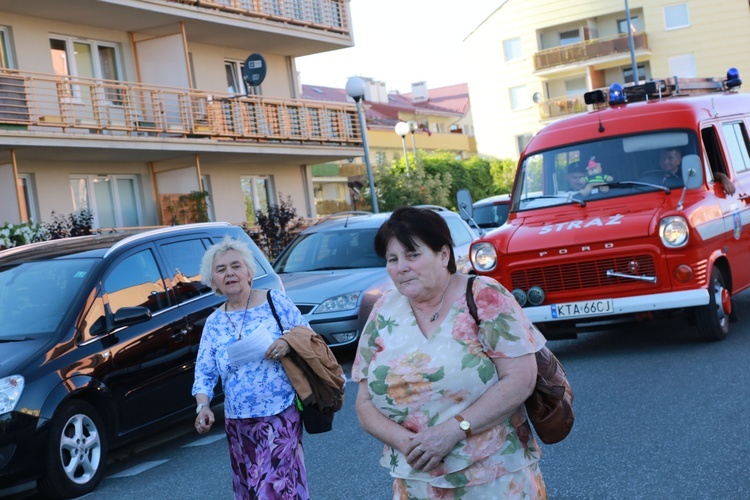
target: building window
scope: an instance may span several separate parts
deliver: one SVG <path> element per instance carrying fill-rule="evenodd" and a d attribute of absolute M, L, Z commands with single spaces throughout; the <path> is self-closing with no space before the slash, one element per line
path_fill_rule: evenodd
<path fill-rule="evenodd" d="M 0 68 L 13 68 L 13 63 L 11 58 L 10 43 L 10 37 L 8 28 L 0 26 Z"/>
<path fill-rule="evenodd" d="M 687 54 L 685 55 L 674 56 L 668 58 L 668 62 L 670 71 L 670 75 L 681 77 L 696 77 L 696 71 L 695 62 L 693 54 Z"/>
<path fill-rule="evenodd" d="M 21 207 L 24 212 L 21 215 L 21 221 L 32 220 L 38 223 L 40 220 L 36 209 L 35 190 L 32 181 L 32 176 L 29 174 L 18 174 L 18 185 L 24 197 L 23 203 Z"/>
<path fill-rule="evenodd" d="M 622 67 L 623 80 L 625 84 L 634 83 L 633 76 L 632 66 Z M 638 75 L 639 81 L 646 81 L 647 77 L 646 76 L 646 70 L 645 65 L 637 65 Z"/>
<path fill-rule="evenodd" d="M 572 30 L 564 32 L 559 33 L 560 46 L 575 44 L 581 42 L 580 32 L 577 28 L 576 30 Z"/>
<path fill-rule="evenodd" d="M 136 227 L 141 225 L 141 218 L 140 203 L 136 176 L 128 175 L 72 175 L 69 179 L 74 211 L 87 210 L 91 211 L 93 215 L 93 227 L 98 228 L 109 228 Z"/>
<path fill-rule="evenodd" d="M 515 136 L 519 156 L 531 140 L 533 136 L 530 132 L 525 134 Z"/>
<path fill-rule="evenodd" d="M 633 34 L 643 31 L 640 24 L 640 20 L 638 16 L 631 16 L 631 23 Z M 628 34 L 627 23 L 627 19 L 620 19 L 616 22 L 618 23 L 618 34 Z"/>
<path fill-rule="evenodd" d="M 117 48 L 115 44 L 100 41 L 84 40 L 58 36 L 50 38 L 50 46 L 53 68 L 56 75 L 64 77 L 73 76 L 117 81 L 121 80 L 121 72 Z M 95 98 L 90 87 L 86 86 L 69 85 L 63 88 L 67 95 L 77 98 L 86 103 L 92 102 Z M 115 88 L 108 88 L 103 89 L 104 96 L 110 103 L 122 104 L 121 91 Z"/>
<path fill-rule="evenodd" d="M 269 205 L 275 203 L 273 196 L 274 190 L 271 176 L 241 176 L 241 185 L 245 201 L 245 207 L 246 221 L 256 224 L 256 218 L 255 214 L 258 212 L 267 213 Z"/>
<path fill-rule="evenodd" d="M 530 107 L 530 99 L 528 95 L 528 90 L 526 86 L 519 86 L 515 87 L 511 87 L 509 90 L 510 98 L 511 110 L 516 110 L 525 109 Z"/>
<path fill-rule="evenodd" d="M 520 38 L 516 37 L 517 38 L 508 39 L 503 41 L 504 53 L 505 58 L 505 62 L 508 62 L 522 58 L 521 57 L 521 43 Z"/>
<path fill-rule="evenodd" d="M 664 15 L 665 29 L 668 30 L 690 27 L 690 24 L 688 8 L 688 3 L 683 3 L 679 4 L 664 7 Z"/>
<path fill-rule="evenodd" d="M 262 95 L 261 88 L 262 87 L 253 85 L 247 86 L 245 84 L 242 72 L 243 62 L 239 61 L 229 61 L 228 59 L 225 63 L 225 69 L 227 81 L 227 86 L 228 92 L 234 95 Z"/>

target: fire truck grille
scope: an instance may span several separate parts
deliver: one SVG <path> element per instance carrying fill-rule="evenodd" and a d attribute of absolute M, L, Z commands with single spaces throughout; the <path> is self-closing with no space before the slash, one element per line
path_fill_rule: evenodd
<path fill-rule="evenodd" d="M 519 288 L 526 291 L 532 286 L 540 286 L 548 294 L 550 293 L 617 285 L 623 283 L 631 284 L 642 283 L 631 279 L 618 277 L 607 277 L 606 272 L 610 270 L 623 274 L 642 276 L 655 276 L 655 264 L 651 255 L 643 255 L 625 256 L 541 267 L 513 271 L 510 276 L 513 289 Z"/>

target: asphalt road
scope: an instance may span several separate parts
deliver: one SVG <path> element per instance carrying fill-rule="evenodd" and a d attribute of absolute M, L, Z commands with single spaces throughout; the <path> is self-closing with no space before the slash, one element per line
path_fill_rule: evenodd
<path fill-rule="evenodd" d="M 586 334 L 575 340 L 557 341 L 549 344 L 564 364 L 575 393 L 576 422 L 571 435 L 561 443 L 544 447 L 541 466 L 551 499 L 750 499 L 750 421 L 748 417 L 750 385 L 747 357 L 750 352 L 750 293 L 735 298 L 740 320 L 732 325 L 728 340 L 706 344 L 686 322 L 677 320 L 667 326 L 643 326 L 623 332 Z M 98 490 L 84 499 L 232 499 L 228 452 L 222 426 L 215 426 L 208 438 L 193 434 L 190 420 L 172 432 L 119 452 Z M 336 416 L 332 433 L 303 436 L 312 498 L 329 500 L 390 499 L 391 481 L 386 471 L 376 464 L 382 446 L 359 428 L 354 411 L 356 384 L 348 383 L 345 407 Z M 345 368 L 351 365 L 351 358 L 341 360 Z M 36 498 L 31 492 L 23 497 Z"/>

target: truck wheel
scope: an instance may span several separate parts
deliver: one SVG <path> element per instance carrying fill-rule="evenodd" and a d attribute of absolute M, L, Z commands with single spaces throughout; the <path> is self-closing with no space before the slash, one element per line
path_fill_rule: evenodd
<path fill-rule="evenodd" d="M 701 336 L 704 340 L 711 341 L 716 341 L 723 340 L 728 337 L 731 307 L 731 298 L 729 292 L 725 287 L 723 274 L 717 267 L 713 267 L 708 288 L 709 294 L 709 304 L 705 306 L 700 306 L 695 309 L 696 325 Z"/>
<path fill-rule="evenodd" d="M 103 422 L 93 407 L 86 402 L 74 400 L 64 404 L 56 413 L 52 426 L 48 448 L 45 459 L 45 472 L 39 481 L 39 489 L 47 498 L 69 498 L 82 496 L 94 490 L 102 479 L 108 448 Z"/>

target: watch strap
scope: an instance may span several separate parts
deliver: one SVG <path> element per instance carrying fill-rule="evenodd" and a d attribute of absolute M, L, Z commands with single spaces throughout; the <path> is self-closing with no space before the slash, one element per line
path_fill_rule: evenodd
<path fill-rule="evenodd" d="M 458 414 L 454 417 L 458 420 L 460 428 L 464 431 L 467 438 L 471 437 L 471 433 L 470 424 L 462 415 Z"/>

